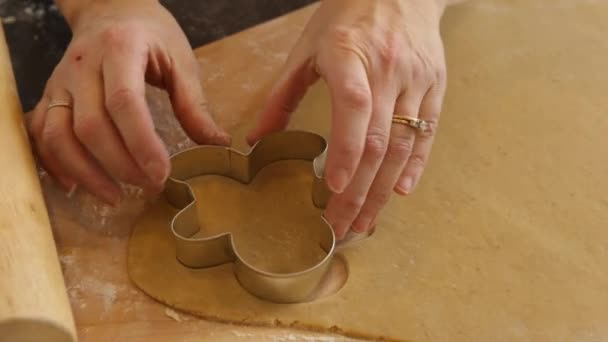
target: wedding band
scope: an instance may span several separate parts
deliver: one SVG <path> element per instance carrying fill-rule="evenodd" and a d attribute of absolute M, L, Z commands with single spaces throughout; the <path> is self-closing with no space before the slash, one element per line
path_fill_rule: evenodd
<path fill-rule="evenodd" d="M 71 109 L 72 109 L 72 106 L 70 102 L 69 101 L 61 100 L 53 100 L 55 101 L 50 101 L 47 107 L 47 111 L 52 108 L 57 107 L 65 107 Z"/>
<path fill-rule="evenodd" d="M 393 124 L 394 123 L 403 124 L 421 131 L 426 132 L 430 130 L 430 125 L 427 121 L 417 118 L 395 115 L 392 119 Z"/>

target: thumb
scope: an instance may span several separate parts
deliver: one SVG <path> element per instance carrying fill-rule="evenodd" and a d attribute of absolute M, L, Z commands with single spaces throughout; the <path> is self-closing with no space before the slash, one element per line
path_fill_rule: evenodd
<path fill-rule="evenodd" d="M 216 124 L 211 115 L 208 104 L 204 94 L 198 73 L 198 67 L 194 70 L 175 70 L 168 91 L 175 114 L 183 129 L 192 140 L 199 144 L 230 145 L 231 139 L 229 135 L 220 127 Z"/>
<path fill-rule="evenodd" d="M 266 135 L 278 131 L 283 130 L 289 122 L 290 117 L 305 94 L 307 90 L 319 77 L 314 67 L 313 60 L 311 59 L 296 68 L 289 68 L 278 81 L 272 90 L 264 106 L 257 119 L 254 127 L 246 137 L 248 143 L 251 145 Z"/>

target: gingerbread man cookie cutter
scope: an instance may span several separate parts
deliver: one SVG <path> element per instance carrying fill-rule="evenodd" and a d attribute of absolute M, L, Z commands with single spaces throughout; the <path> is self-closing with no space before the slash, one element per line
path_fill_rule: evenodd
<path fill-rule="evenodd" d="M 313 204 L 319 208 L 325 208 L 331 192 L 327 188 L 323 175 L 327 144 L 324 138 L 316 134 L 302 131 L 283 131 L 268 135 L 256 143 L 247 154 L 228 147 L 205 145 L 194 147 L 177 153 L 171 157 L 172 170 L 167 182 L 164 193 L 169 203 L 174 207 L 180 210 L 171 221 L 171 228 L 176 245 L 176 257 L 185 267 L 196 268 L 210 267 L 233 262 L 234 275 L 243 288 L 258 298 L 279 303 L 294 303 L 307 301 L 321 283 L 328 270 L 336 248 L 336 239 L 331 225 L 320 215 L 321 220 L 318 243 L 325 253 L 325 257 L 312 267 L 294 273 L 272 273 L 259 269 L 242 258 L 235 246 L 232 233 L 227 232 L 212 236 L 198 237 L 201 230 L 197 213 L 197 200 L 191 187 L 185 182 L 189 179 L 203 175 L 217 175 L 227 177 L 245 184 L 250 183 L 259 171 L 272 163 L 285 160 L 312 160 L 313 181 L 311 191 Z"/>

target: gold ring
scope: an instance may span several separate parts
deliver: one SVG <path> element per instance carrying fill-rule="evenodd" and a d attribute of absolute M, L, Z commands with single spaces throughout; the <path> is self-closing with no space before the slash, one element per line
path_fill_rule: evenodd
<path fill-rule="evenodd" d="M 50 101 L 47 107 L 47 111 L 52 108 L 57 107 L 65 107 L 71 109 L 72 109 L 72 106 L 70 102 L 69 101 L 61 100 L 53 100 L 55 101 Z"/>
<path fill-rule="evenodd" d="M 421 131 L 426 132 L 430 131 L 430 126 L 429 122 L 426 121 L 421 119 L 412 117 L 395 115 L 392 119 L 393 124 L 394 123 L 403 124 Z"/>

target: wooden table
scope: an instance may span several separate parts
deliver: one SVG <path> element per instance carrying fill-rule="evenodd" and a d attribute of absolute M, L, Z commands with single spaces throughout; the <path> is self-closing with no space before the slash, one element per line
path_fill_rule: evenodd
<path fill-rule="evenodd" d="M 439 254 L 437 260 L 456 256 L 472 263 L 449 274 L 442 280 L 466 280 L 462 288 L 450 282 L 430 282 L 430 298 L 445 289 L 447 300 L 467 307 L 438 315 L 429 310 L 433 330 L 418 330 L 432 340 L 476 336 L 540 340 L 601 340 L 606 334 L 606 276 L 605 220 L 606 164 L 603 140 L 605 103 L 600 85 L 607 71 L 600 57 L 607 52 L 602 33 L 608 28 L 602 20 L 608 8 L 602 1 L 573 2 L 482 0 L 475 2 L 476 15 L 459 10 L 458 22 L 447 20 L 448 64 L 455 86 L 473 90 L 445 97 L 450 111 L 457 107 L 462 117 L 448 116 L 441 121 L 456 132 L 452 151 L 473 149 L 467 160 L 474 165 L 461 168 L 462 176 L 451 178 L 463 192 L 443 202 L 444 207 L 465 208 L 448 220 L 475 213 L 473 205 L 458 207 L 453 202 L 493 201 L 497 203 L 462 231 L 436 231 L 438 251 L 454 242 L 463 252 Z M 277 329 L 248 327 L 208 322 L 172 311 L 148 298 L 129 282 L 126 265 L 127 244 L 133 220 L 144 207 L 144 202 L 132 188 L 122 206 L 114 210 L 98 205 L 90 196 L 79 192 L 69 199 L 44 176 L 42 180 L 79 333 L 82 341 L 242 341 L 348 341 L 340 337 Z M 196 50 L 204 73 L 202 79 L 217 122 L 234 135 L 236 148 L 245 147 L 242 138 L 249 128 L 243 124 L 259 110 L 288 53 L 315 7 L 315 5 Z M 190 144 L 173 119 L 167 98 L 160 90 L 150 89 L 148 96 L 157 128 L 172 154 Z M 466 318 L 446 331 L 442 330 L 443 323 L 459 314 Z M 484 141 L 497 144 L 495 157 L 482 147 Z M 445 270 L 433 267 L 451 265 L 437 261 L 426 268 L 440 274 Z M 474 34 L 454 27 L 473 22 Z M 434 155 L 451 162 L 447 153 L 435 150 Z M 497 233 L 496 223 L 504 210 L 504 221 Z M 498 191 L 485 191 L 496 178 Z M 491 310 L 499 303 L 509 306 L 504 310 Z M 582 119 L 572 120 L 569 113 L 579 113 Z M 504 41 L 495 37 L 496 31 L 509 38 Z M 495 31 L 484 29 L 496 21 Z M 451 308 L 440 300 L 435 306 Z M 476 46 L 477 39 L 491 46 Z M 486 282 L 483 292 L 475 285 Z M 560 25 L 572 18 L 572 25 Z M 456 44 L 464 49 L 448 49 Z M 511 122 L 501 120 L 511 114 Z M 506 129 L 496 129 L 495 121 Z M 531 188 L 529 197 L 522 189 Z M 541 49 L 545 37 L 548 45 Z M 474 64 L 477 59 L 487 64 Z"/>
<path fill-rule="evenodd" d="M 112 209 L 101 205 L 85 192 L 77 193 L 69 198 L 43 173 L 42 180 L 69 294 L 81 341 L 199 341 L 203 340 L 224 341 L 254 340 L 259 341 L 352 341 L 341 337 L 280 329 L 246 327 L 205 321 L 170 309 L 154 301 L 138 290 L 128 279 L 126 260 L 127 246 L 133 220 L 144 207 L 144 202 L 133 190 L 120 208 Z M 202 66 L 206 91 L 219 123 L 238 136 L 246 128 L 239 126 L 238 118 L 244 115 L 252 115 L 258 107 L 287 55 L 286 50 L 295 40 L 316 5 L 314 5 L 196 50 Z M 159 132 L 172 152 L 189 144 L 176 122 L 172 120 L 170 105 L 164 92 L 150 88 L 148 97 Z M 236 146 L 244 146 L 241 141 L 237 141 Z"/>

